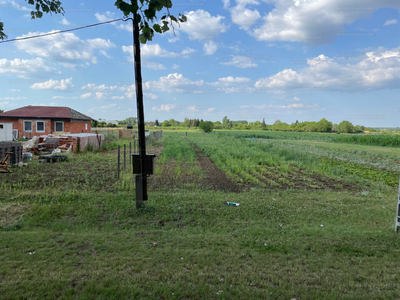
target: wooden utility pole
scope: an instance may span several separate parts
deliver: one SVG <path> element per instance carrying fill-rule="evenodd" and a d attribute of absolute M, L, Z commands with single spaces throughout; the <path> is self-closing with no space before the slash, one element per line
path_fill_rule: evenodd
<path fill-rule="evenodd" d="M 144 201 L 148 200 L 147 191 L 147 175 L 145 174 L 144 161 L 146 157 L 146 148 L 144 115 L 143 96 L 142 86 L 141 65 L 140 48 L 139 33 L 139 29 L 137 19 L 137 14 L 133 13 L 133 25 L 134 63 L 135 81 L 137 104 L 138 132 L 138 143 L 140 162 L 140 169 L 141 173 L 136 175 L 135 179 L 136 185 L 136 208 L 138 209 L 142 207 Z M 137 0 L 131 0 L 133 6 Z"/>

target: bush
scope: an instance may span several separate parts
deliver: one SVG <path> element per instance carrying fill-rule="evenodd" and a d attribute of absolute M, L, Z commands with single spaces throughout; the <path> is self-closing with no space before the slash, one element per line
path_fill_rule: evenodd
<path fill-rule="evenodd" d="M 213 122 L 209 121 L 204 121 L 206 122 L 200 122 L 199 127 L 202 130 L 206 133 L 212 132 L 212 131 L 214 128 L 214 126 Z"/>

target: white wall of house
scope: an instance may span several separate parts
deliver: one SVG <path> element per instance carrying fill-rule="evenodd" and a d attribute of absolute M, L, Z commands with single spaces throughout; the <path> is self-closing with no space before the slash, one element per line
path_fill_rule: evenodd
<path fill-rule="evenodd" d="M 3 141 L 12 141 L 13 139 L 12 130 L 13 132 L 13 124 L 11 123 L 0 123 L 0 142 Z"/>

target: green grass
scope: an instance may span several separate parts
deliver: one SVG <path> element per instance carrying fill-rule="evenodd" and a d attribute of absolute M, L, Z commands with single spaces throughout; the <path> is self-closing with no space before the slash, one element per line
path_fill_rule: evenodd
<path fill-rule="evenodd" d="M 88 193 L 72 194 L 60 194 L 56 196 L 18 197 L 11 202 L 3 200 L 1 208 L 16 202 L 28 208 L 20 220 L 0 231 L 0 253 L 3 262 L 0 266 L 0 292 L 4 299 L 28 298 L 33 299 L 133 299 L 178 299 L 182 298 L 233 299 L 292 299 L 395 298 L 400 296 L 398 261 L 400 238 L 392 231 L 396 196 L 394 191 L 383 191 L 380 196 L 373 193 L 364 196 L 360 194 L 317 192 L 284 192 L 267 194 L 262 191 L 239 194 L 228 194 L 212 192 L 186 192 L 182 190 L 171 193 L 150 193 L 147 208 L 136 213 L 132 194 L 126 192 L 94 196 Z M 240 207 L 224 206 L 223 201 L 240 202 Z"/>
<path fill-rule="evenodd" d="M 370 145 L 394 147 L 400 147 L 400 135 L 384 133 L 380 134 L 344 134 L 324 133 L 292 132 L 264 131 L 219 131 L 213 131 L 213 134 L 231 136 L 235 136 L 239 138 L 273 139 L 286 140 L 321 140 L 331 142 L 348 143 L 352 143 L 366 145 Z"/>
<path fill-rule="evenodd" d="M 55 181 L 52 189 L 37 190 L 33 185 L 23 185 L 17 188 L 3 180 L 0 185 L 0 299 L 293 299 L 396 299 L 400 297 L 400 275 L 398 265 L 400 238 L 393 230 L 398 189 L 382 184 L 372 185 L 370 189 L 361 192 L 299 191 L 273 191 L 260 188 L 244 193 L 232 193 L 179 189 L 149 192 L 149 200 L 143 209 L 135 210 L 135 193 L 131 183 L 130 171 L 126 171 L 116 185 L 121 189 L 108 190 L 106 182 L 100 192 L 85 188 L 64 190 L 62 181 Z M 240 145 L 256 154 L 261 144 L 243 140 L 232 142 L 232 149 L 223 139 L 203 134 L 180 137 L 181 133 L 165 133 L 166 148 L 175 147 L 176 154 L 169 154 L 167 161 L 181 159 L 182 165 L 190 163 L 192 155 L 187 146 L 192 140 L 199 144 L 218 145 L 228 154 Z M 115 160 L 115 151 L 103 153 L 85 153 L 77 155 L 62 171 L 73 170 L 69 166 L 84 164 L 102 165 Z M 285 168 L 283 157 L 288 160 L 290 152 L 280 152 L 271 160 L 260 155 L 257 159 L 280 163 Z M 23 177 L 24 173 L 39 174 L 46 165 L 32 165 L 17 173 Z M 223 205 L 225 201 L 241 203 L 238 207 Z M 300 155 L 304 161 L 310 157 Z M 163 166 L 157 162 L 156 168 Z"/>

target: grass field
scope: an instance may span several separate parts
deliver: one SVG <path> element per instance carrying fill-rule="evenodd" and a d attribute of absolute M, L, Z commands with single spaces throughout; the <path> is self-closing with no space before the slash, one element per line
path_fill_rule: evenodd
<path fill-rule="evenodd" d="M 398 265 L 400 250 L 400 237 L 393 231 L 398 186 L 391 184 L 398 174 L 376 166 L 367 167 L 354 160 L 343 161 L 310 152 L 302 144 L 282 141 L 266 142 L 189 132 L 187 139 L 182 132 L 165 132 L 161 141 L 147 152 L 156 153 L 156 174 L 149 179 L 149 200 L 143 210 L 135 210 L 133 176 L 128 169 L 116 180 L 116 151 L 76 154 L 67 163 L 49 164 L 31 164 L 10 174 L 0 174 L 0 299 L 294 299 L 395 299 L 400 297 L 400 275 Z M 338 143 L 324 145 L 314 151 L 327 151 L 334 156 Z M 360 160 L 366 160 L 377 153 L 360 147 Z M 384 160 L 395 165 L 396 153 L 391 152 Z M 237 207 L 224 205 L 226 201 L 241 203 Z M 346 148 L 350 157 L 355 147 Z M 238 189 L 222 189 L 231 185 Z M 216 165 L 223 172 L 217 173 Z"/>

